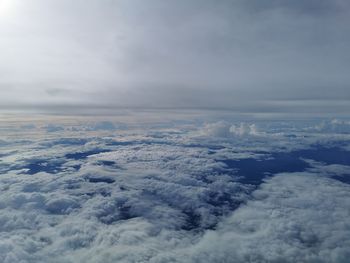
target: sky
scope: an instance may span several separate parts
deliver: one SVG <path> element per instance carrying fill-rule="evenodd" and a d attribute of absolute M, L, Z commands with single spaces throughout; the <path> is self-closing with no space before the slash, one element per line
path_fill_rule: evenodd
<path fill-rule="evenodd" d="M 242 112 L 348 113 L 350 109 L 350 73 L 350 2 L 346 0 L 265 0 L 232 0 L 228 1 L 200 0 L 147 0 L 75 0 L 0 0 L 0 110 L 37 109 L 48 111 L 53 108 L 60 112 L 82 108 L 96 109 L 103 108 L 111 110 L 121 108 L 225 109 Z"/>

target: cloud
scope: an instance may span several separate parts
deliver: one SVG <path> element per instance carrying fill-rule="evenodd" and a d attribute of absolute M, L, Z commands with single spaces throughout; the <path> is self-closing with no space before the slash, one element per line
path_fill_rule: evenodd
<path fill-rule="evenodd" d="M 249 124 L 251 125 L 244 123 L 240 123 L 240 125 L 232 125 L 230 128 L 230 132 L 236 135 L 242 136 L 245 135 L 258 135 L 258 133 L 257 128 L 255 124 Z"/>
<path fill-rule="evenodd" d="M 259 135 L 257 128 L 255 124 L 249 124 L 241 122 L 240 124 L 234 124 L 232 125 L 228 123 L 223 121 L 218 121 L 220 122 L 210 123 L 206 124 L 201 131 L 201 133 L 207 136 L 220 137 L 225 138 L 229 138 L 235 136 L 252 136 Z"/>
<path fill-rule="evenodd" d="M 116 127 L 112 122 L 106 121 L 102 121 L 97 123 L 90 128 L 93 130 L 110 130 L 112 131 L 116 129 Z"/>
<path fill-rule="evenodd" d="M 219 137 L 229 137 L 232 135 L 230 131 L 230 129 L 231 125 L 228 123 L 221 121 L 221 122 L 206 124 L 204 127 L 202 132 L 206 135 L 210 136 Z"/>
<path fill-rule="evenodd" d="M 349 109 L 348 69 L 349 39 L 349 5 L 346 0 L 298 1 L 243 1 L 239 0 L 231 1 L 198 0 L 169 2 L 153 0 L 146 4 L 141 0 L 97 1 L 80 2 L 34 0 L 30 2 L 5 0 L 7 6 L 11 6 L 11 15 L 1 16 L 1 34 L 0 95 L 1 109 L 36 109 L 47 112 L 82 113 L 104 110 L 110 113 L 117 112 L 120 107 L 155 108 L 192 108 L 229 109 L 241 112 L 260 112 L 337 113 L 341 111 L 345 114 Z"/>
<path fill-rule="evenodd" d="M 253 194 L 254 200 L 250 201 L 244 206 L 237 210 L 220 224 L 216 231 L 208 231 L 199 242 L 191 250 L 195 255 L 193 261 L 222 262 L 230 261 L 239 262 L 276 262 L 282 260 L 286 262 L 346 262 L 350 252 L 348 248 L 349 242 L 348 236 L 350 232 L 349 226 L 343 224 L 348 216 L 350 196 L 349 191 L 349 186 L 327 178 L 320 177 L 315 173 L 296 173 L 292 174 L 281 174 L 268 180 Z"/>
<path fill-rule="evenodd" d="M 28 130 L 33 129 L 34 129 L 37 127 L 33 124 L 25 124 L 21 126 L 21 129 L 30 129 Z"/>
<path fill-rule="evenodd" d="M 314 127 L 313 130 L 318 132 L 333 133 L 343 133 L 347 134 L 350 133 L 350 122 L 345 120 L 333 119 L 329 121 L 324 121 Z"/>
<path fill-rule="evenodd" d="M 45 127 L 44 127 L 47 131 L 48 132 L 54 132 L 63 131 L 64 129 L 64 127 L 57 125 L 53 124 L 49 124 Z"/>
<path fill-rule="evenodd" d="M 347 224 L 350 198 L 349 186 L 344 179 L 348 177 L 348 165 L 336 163 L 329 155 L 344 154 L 344 149 L 324 151 L 348 142 L 348 137 L 338 137 L 333 133 L 311 133 L 303 129 L 311 123 L 285 122 L 256 122 L 257 130 L 253 122 L 228 122 L 222 121 L 203 124 L 199 121 L 161 121 L 155 116 L 147 125 L 143 114 L 142 122 L 131 125 L 117 133 L 113 130 L 87 129 L 97 122 L 87 118 L 51 121 L 52 125 L 66 128 L 54 134 L 42 128 L 39 133 L 22 128 L 21 122 L 14 124 L 12 120 L 6 127 L 12 127 L 12 134 L 8 137 L 8 130 L 0 130 L 1 134 L 5 134 L 1 149 L 8 154 L 1 158 L 1 167 L 5 167 L 0 179 L 0 261 L 8 263 L 17 262 L 86 262 L 90 263 L 139 262 L 276 262 L 280 260 L 290 262 L 346 262 L 349 255 L 349 228 Z M 262 174 L 275 165 L 273 161 L 296 164 L 293 158 L 306 164 L 303 172 L 264 176 L 262 181 L 254 185 L 240 179 L 250 177 L 238 162 L 249 159 Z M 32 124 L 44 128 L 47 122 L 41 120 Z M 223 160 L 236 162 L 236 167 L 228 167 Z M 298 153 L 306 155 L 308 160 L 300 160 Z M 316 141 L 321 148 L 313 148 Z M 119 121 L 110 121 L 119 127 Z M 27 167 L 34 167 L 29 174 Z"/>

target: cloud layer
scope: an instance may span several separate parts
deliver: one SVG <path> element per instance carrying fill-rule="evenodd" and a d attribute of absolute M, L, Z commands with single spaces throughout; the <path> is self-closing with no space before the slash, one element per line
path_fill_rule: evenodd
<path fill-rule="evenodd" d="M 337 112 L 349 112 L 349 75 L 347 71 L 349 67 L 349 3 L 345 0 L 299 1 L 241 1 L 183 0 L 174 2 L 153 0 L 146 3 L 140 0 L 124 1 L 54 1 L 32 0 L 28 1 L 2 0 L 0 4 L 0 32 L 2 39 L 0 46 L 0 94 L 1 110 L 28 107 L 65 112 L 81 107 L 106 108 L 110 111 L 118 107 L 223 108 L 244 112 Z"/>
<path fill-rule="evenodd" d="M 226 121 L 204 122 L 189 120 L 133 124 L 110 120 L 93 121 L 88 119 L 51 120 L 27 122 L 15 121 L 2 122 L 1 130 L 0 193 L 0 261 L 5 263 L 22 262 L 90 262 L 240 262 L 346 262 L 349 256 L 350 228 L 348 222 L 350 207 L 349 175 L 350 161 L 346 158 L 350 148 L 349 134 L 338 131 L 316 131 L 315 123 L 281 122 L 231 122 Z"/>

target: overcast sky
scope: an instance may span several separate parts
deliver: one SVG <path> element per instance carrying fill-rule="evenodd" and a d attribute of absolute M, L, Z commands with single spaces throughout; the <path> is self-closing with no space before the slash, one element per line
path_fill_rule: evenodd
<path fill-rule="evenodd" d="M 251 112 L 257 111 L 276 112 L 350 112 L 350 1 L 344 0 L 165 0 L 0 0 L 0 109 L 28 108 L 55 108 L 64 111 L 67 107 L 116 108 L 122 107 L 171 108 L 221 108 Z"/>

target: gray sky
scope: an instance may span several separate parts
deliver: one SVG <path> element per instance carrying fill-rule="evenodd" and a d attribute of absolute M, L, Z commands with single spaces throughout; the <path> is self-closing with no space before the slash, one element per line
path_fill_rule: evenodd
<path fill-rule="evenodd" d="M 98 108 L 141 107 L 158 108 L 221 108 L 251 112 L 257 111 L 278 112 L 350 112 L 350 1 L 344 0 L 170 0 L 0 0 L 0 109 L 33 108 L 66 110 L 78 107 Z"/>

